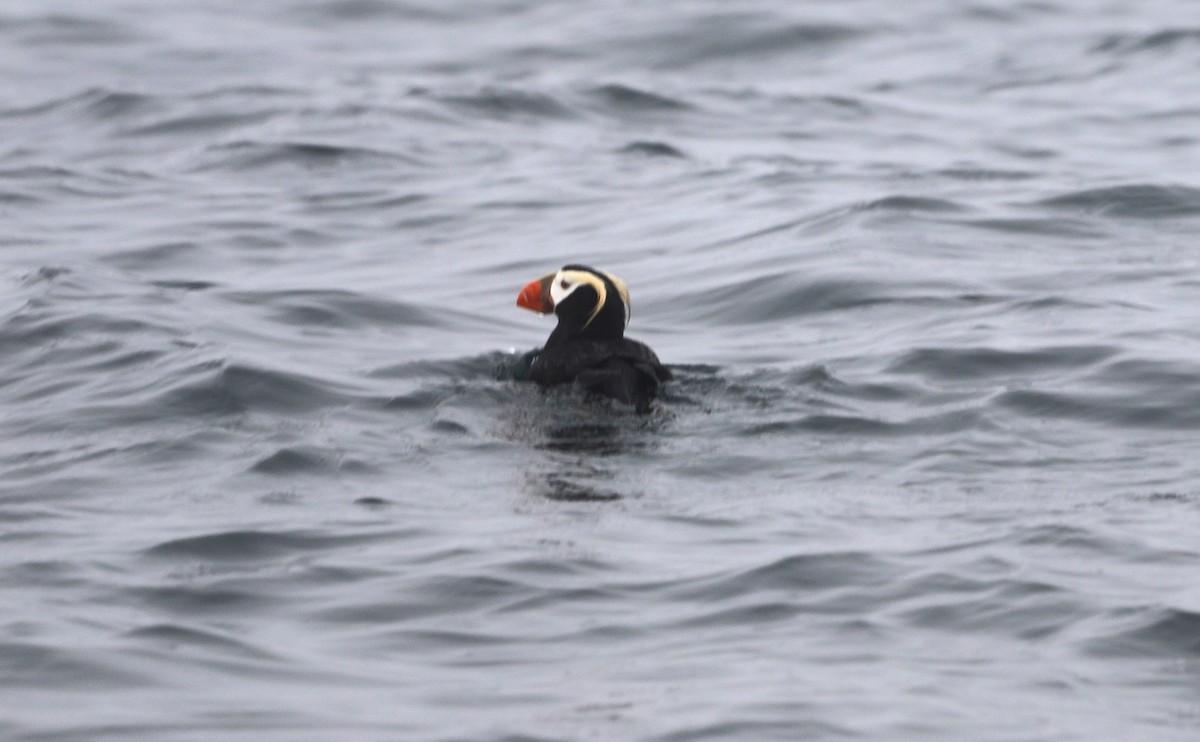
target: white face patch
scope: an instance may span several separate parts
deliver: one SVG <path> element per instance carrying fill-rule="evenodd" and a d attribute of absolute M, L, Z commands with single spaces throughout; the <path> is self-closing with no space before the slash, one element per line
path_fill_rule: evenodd
<path fill-rule="evenodd" d="M 565 271 L 559 270 L 555 276 L 550 288 L 550 296 L 555 306 L 559 305 L 569 296 L 577 290 L 579 286 L 583 285 L 585 282 L 577 280 L 565 276 L 566 273 L 576 273 L 573 271 Z"/>
<path fill-rule="evenodd" d="M 583 327 L 587 327 L 599 312 L 604 305 L 607 297 L 607 292 L 603 279 L 589 272 L 576 270 L 560 270 L 555 276 L 550 289 L 550 297 L 556 307 L 558 306 L 576 291 L 580 286 L 587 285 L 592 287 L 596 292 L 598 299 Z"/>

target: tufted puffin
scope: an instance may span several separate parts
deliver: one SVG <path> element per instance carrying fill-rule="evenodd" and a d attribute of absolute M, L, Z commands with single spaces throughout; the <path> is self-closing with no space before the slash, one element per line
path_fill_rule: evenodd
<path fill-rule="evenodd" d="M 527 284 L 516 299 L 518 306 L 543 314 L 554 313 L 559 322 L 529 369 L 529 378 L 543 387 L 575 382 L 586 391 L 610 397 L 635 406 L 639 413 L 648 412 L 661 383 L 672 378 L 671 373 L 647 345 L 623 336 L 631 315 L 631 303 L 626 285 L 617 276 L 582 265 L 572 264 Z"/>

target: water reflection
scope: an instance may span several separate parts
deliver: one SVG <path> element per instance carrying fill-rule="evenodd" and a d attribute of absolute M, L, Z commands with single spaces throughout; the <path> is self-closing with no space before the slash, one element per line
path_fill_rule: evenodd
<path fill-rule="evenodd" d="M 608 488 L 585 481 L 589 477 L 596 477 L 602 481 L 611 480 L 611 475 L 606 477 L 604 473 L 590 472 L 566 466 L 560 470 L 530 471 L 526 472 L 526 487 L 529 494 L 549 500 L 564 502 L 609 502 L 624 499 L 627 495 Z"/>
<path fill-rule="evenodd" d="M 533 494 L 550 500 L 578 502 L 619 500 L 626 496 L 615 488 L 616 464 L 611 459 L 636 448 L 645 447 L 637 439 L 635 430 L 628 430 L 618 411 L 602 408 L 587 410 L 588 418 L 581 420 L 549 420 L 542 426 L 535 447 L 550 454 L 547 461 L 541 462 L 527 473 L 526 480 Z M 596 420 L 592 415 L 606 413 L 614 416 L 612 420 Z M 602 403 L 593 403 L 588 408 L 600 407 Z"/>
<path fill-rule="evenodd" d="M 637 495 L 622 481 L 631 464 L 629 456 L 655 449 L 664 414 L 637 415 L 632 410 L 606 400 L 592 400 L 563 390 L 539 395 L 534 401 L 526 397 L 518 401 L 508 427 L 509 437 L 527 443 L 533 450 L 542 454 L 531 461 L 524 475 L 525 489 L 532 495 L 554 501 L 583 502 L 610 502 Z"/>

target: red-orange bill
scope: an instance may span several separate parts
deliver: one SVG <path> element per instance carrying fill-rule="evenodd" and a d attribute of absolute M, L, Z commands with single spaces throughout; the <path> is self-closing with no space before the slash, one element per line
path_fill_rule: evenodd
<path fill-rule="evenodd" d="M 553 312 L 553 302 L 549 294 L 549 289 L 554 276 L 550 275 L 530 282 L 525 285 L 518 297 L 516 303 L 520 307 L 543 314 L 547 314 Z"/>

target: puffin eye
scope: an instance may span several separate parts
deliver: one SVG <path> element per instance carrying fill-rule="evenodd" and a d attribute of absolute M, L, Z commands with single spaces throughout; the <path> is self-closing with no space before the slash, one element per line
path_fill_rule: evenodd
<path fill-rule="evenodd" d="M 570 288 L 571 284 L 565 279 L 560 280 L 560 287 L 565 290 L 566 289 Z"/>

